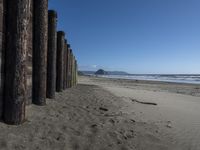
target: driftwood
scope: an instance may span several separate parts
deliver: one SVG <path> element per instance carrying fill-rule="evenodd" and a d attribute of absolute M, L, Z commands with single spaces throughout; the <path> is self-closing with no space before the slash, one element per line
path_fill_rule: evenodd
<path fill-rule="evenodd" d="M 152 105 L 158 105 L 155 103 L 149 102 L 145 102 L 139 101 L 135 99 L 130 99 L 134 102 L 136 102 L 141 104 Z"/>
<path fill-rule="evenodd" d="M 99 110 L 106 111 L 108 111 L 108 109 L 103 107 L 99 107 Z"/>

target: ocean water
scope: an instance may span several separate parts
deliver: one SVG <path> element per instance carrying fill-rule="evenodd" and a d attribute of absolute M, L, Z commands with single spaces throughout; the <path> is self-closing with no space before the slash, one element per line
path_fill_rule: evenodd
<path fill-rule="evenodd" d="M 181 74 L 183 75 L 172 75 L 156 74 L 150 74 L 152 75 L 144 74 L 133 74 L 131 75 L 100 75 L 101 77 L 110 78 L 126 79 L 141 80 L 159 81 L 170 82 L 181 83 L 185 83 L 200 84 L 200 74 L 194 74 L 190 75 L 192 74 L 185 75 Z"/>

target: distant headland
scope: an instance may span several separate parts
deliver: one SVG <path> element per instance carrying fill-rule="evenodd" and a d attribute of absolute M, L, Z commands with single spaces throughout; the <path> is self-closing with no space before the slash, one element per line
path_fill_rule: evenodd
<path fill-rule="evenodd" d="M 79 74 L 86 75 L 129 75 L 129 73 L 122 71 L 107 71 L 103 69 L 100 69 L 96 71 L 79 71 Z"/>

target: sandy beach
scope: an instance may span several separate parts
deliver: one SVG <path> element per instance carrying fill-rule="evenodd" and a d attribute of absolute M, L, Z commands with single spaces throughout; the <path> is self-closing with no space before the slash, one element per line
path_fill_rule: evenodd
<path fill-rule="evenodd" d="M 168 83 L 160 82 L 111 79 L 81 76 L 79 80 L 78 86 L 67 90 L 61 93 L 57 93 L 54 100 L 47 99 L 47 105 L 42 107 L 31 105 L 27 107 L 27 119 L 25 123 L 19 126 L 11 126 L 0 122 L 0 149 L 3 150 L 67 150 L 200 150 L 200 121 L 199 117 L 200 103 L 200 85 Z"/>
<path fill-rule="evenodd" d="M 81 78 L 80 82 L 87 80 L 87 84 L 93 84 L 98 85 L 124 100 L 129 104 L 128 113 L 132 111 L 136 120 L 149 123 L 152 123 L 158 126 L 162 133 L 164 137 L 168 137 L 174 145 L 181 147 L 181 149 L 192 150 L 196 150 L 200 149 L 200 122 L 199 118 L 200 102 L 200 85 L 190 84 L 172 83 L 168 82 L 148 81 L 129 80 L 121 79 L 111 79 L 91 77 L 89 78 Z M 147 102 L 154 103 L 157 105 L 145 105 L 137 102 Z"/>

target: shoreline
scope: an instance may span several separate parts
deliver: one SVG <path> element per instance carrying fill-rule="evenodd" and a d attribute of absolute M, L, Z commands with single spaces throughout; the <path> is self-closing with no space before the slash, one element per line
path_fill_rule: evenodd
<path fill-rule="evenodd" d="M 186 95 L 190 95 L 200 97 L 200 84 L 182 83 L 167 82 L 161 81 L 157 81 L 141 80 L 123 79 L 108 78 L 92 76 L 80 76 L 80 78 L 85 78 L 85 81 L 86 79 L 88 83 L 99 85 L 104 85 L 109 86 L 109 82 L 111 85 L 113 84 L 117 86 L 122 87 L 126 86 L 127 88 L 134 89 L 140 89 L 140 88 L 151 91 L 160 91 L 174 93 L 182 94 Z M 81 83 L 81 80 L 78 81 Z"/>
<path fill-rule="evenodd" d="M 143 79 L 133 79 L 119 78 L 115 77 L 117 78 L 108 77 L 104 77 L 100 75 L 101 76 L 97 75 L 82 75 L 82 77 L 86 76 L 84 77 L 98 78 L 102 78 L 116 80 L 130 81 L 144 83 L 148 83 L 153 84 L 157 83 L 158 84 L 163 84 L 161 83 L 166 84 L 164 83 L 169 84 L 174 84 L 187 85 L 200 86 L 200 83 L 195 83 L 183 82 L 179 81 L 181 82 L 175 81 L 170 81 L 160 80 L 146 79 L 147 80 Z"/>

